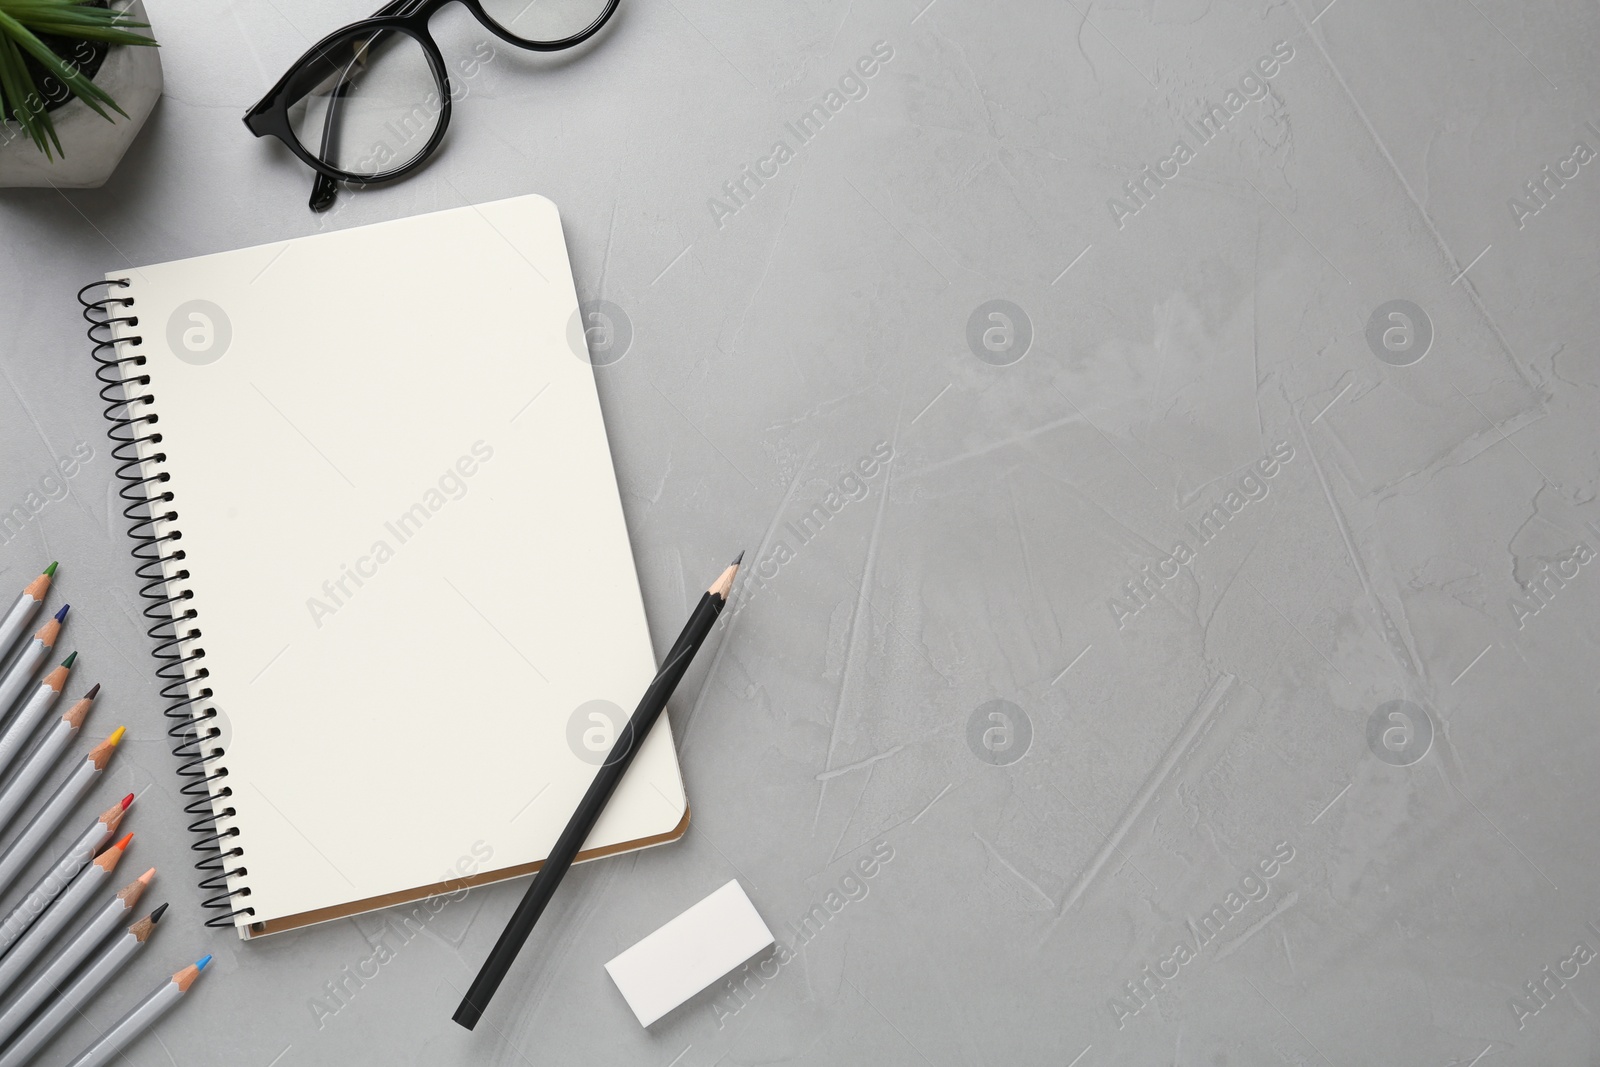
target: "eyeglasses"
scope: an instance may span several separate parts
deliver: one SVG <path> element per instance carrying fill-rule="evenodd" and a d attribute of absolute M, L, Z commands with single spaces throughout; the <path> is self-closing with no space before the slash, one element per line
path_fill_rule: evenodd
<path fill-rule="evenodd" d="M 336 195 L 336 182 L 369 184 L 399 179 L 419 167 L 440 145 L 451 117 L 451 88 L 444 60 L 427 26 L 431 16 L 453 0 L 394 0 L 369 18 L 349 25 L 312 46 L 243 118 L 255 136 L 275 136 L 317 173 L 309 204 L 313 211 L 327 210 Z M 620 0 L 458 0 L 492 33 L 515 47 L 543 52 L 566 50 L 592 37 L 611 18 Z"/>

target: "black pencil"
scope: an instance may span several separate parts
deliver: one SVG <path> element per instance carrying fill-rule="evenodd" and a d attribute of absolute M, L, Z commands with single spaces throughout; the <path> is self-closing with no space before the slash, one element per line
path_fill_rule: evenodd
<path fill-rule="evenodd" d="M 646 737 L 725 605 L 742 557 L 742 551 L 704 594 L 679 637 L 592 782 L 454 1014 L 452 1020 L 469 1030 L 474 1028 L 607 803 L 637 751 L 636 740 Z"/>

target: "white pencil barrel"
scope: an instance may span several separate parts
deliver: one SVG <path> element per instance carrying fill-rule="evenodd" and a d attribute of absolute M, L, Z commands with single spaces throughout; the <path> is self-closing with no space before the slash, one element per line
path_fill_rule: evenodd
<path fill-rule="evenodd" d="M 20 1030 L 34 1011 L 53 995 L 73 973 L 113 931 L 126 925 L 131 911 L 120 899 L 114 899 L 107 904 L 66 946 L 48 966 L 13 998 L 0 1016 L 0 1043 L 7 1041 Z"/>
<path fill-rule="evenodd" d="M 60 693 L 46 685 L 41 685 L 0 733 L 0 776 L 4 774 L 24 753 L 30 740 L 49 713 Z"/>
<path fill-rule="evenodd" d="M 19 1034 L 0 1057 L 0 1067 L 20 1067 L 31 1059 L 32 1055 L 83 1009 L 98 991 L 106 985 L 132 958 L 142 945 L 130 932 L 112 944 L 110 948 L 90 965 L 38 1018 Z M 116 1035 L 124 1024 L 120 1023 L 97 1042 L 96 1049 Z M 92 1061 L 104 1063 L 117 1053 L 114 1048 L 107 1054 L 109 1058 Z M 169 983 L 176 993 L 176 983 Z"/>
<path fill-rule="evenodd" d="M 72 1062 L 68 1067 L 100 1067 L 113 1062 L 122 1050 L 176 1005 L 184 994 L 175 981 L 170 981 L 134 1008 L 93 1045 Z M 0 1059 L 0 1067 L 13 1066 Z"/>
<path fill-rule="evenodd" d="M 57 725 L 47 732 L 44 739 L 19 770 L 11 782 L 0 793 L 0 833 L 4 832 L 35 792 L 40 783 L 70 746 L 77 732 L 67 721 L 59 721 Z"/>
<path fill-rule="evenodd" d="M 39 850 L 67 817 L 97 779 L 99 772 L 92 762 L 86 760 L 62 784 L 0 858 L 0 895 L 7 891 Z"/>
<path fill-rule="evenodd" d="M 35 637 L 30 640 L 11 667 L 0 680 L 0 720 L 4 717 L 32 680 L 34 672 L 45 657 L 48 650 L 41 640 Z"/>
<path fill-rule="evenodd" d="M 77 915 L 88 903 L 94 894 L 111 876 L 102 866 L 85 861 L 68 875 L 69 865 L 64 861 L 50 873 L 63 876 L 59 882 L 45 880 L 23 900 L 0 927 L 0 990 L 6 989 Z"/>
<path fill-rule="evenodd" d="M 26 630 L 30 621 L 40 602 L 25 593 L 19 596 L 0 624 L 0 663 L 3 663 L 18 639 Z"/>

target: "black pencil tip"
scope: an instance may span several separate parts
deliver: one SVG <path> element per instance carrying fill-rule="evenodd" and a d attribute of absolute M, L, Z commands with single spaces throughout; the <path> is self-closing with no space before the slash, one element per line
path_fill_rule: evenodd
<path fill-rule="evenodd" d="M 170 904 L 164 903 L 151 912 L 150 919 L 152 923 L 158 923 Z"/>
<path fill-rule="evenodd" d="M 92 700 L 96 698 L 99 692 L 101 687 L 100 683 L 96 683 L 86 694 L 84 699 Z"/>
<path fill-rule="evenodd" d="M 733 561 L 731 565 L 736 566 L 740 565 L 745 554 L 745 550 L 741 550 Z"/>

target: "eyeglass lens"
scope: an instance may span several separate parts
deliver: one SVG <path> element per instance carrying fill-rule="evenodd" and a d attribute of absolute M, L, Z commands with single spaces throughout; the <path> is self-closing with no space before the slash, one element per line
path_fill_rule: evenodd
<path fill-rule="evenodd" d="M 420 40 L 401 30 L 359 30 L 330 41 L 304 62 L 288 87 L 288 115 L 292 131 L 303 148 L 332 165 L 360 177 L 372 177 L 395 170 L 421 154 L 441 122 L 444 97 Z"/>
<path fill-rule="evenodd" d="M 421 40 L 398 29 L 354 29 L 326 43 L 304 60 L 286 89 L 288 117 L 293 135 L 307 152 L 356 178 L 373 178 L 395 171 L 423 153 L 442 120 L 446 90 L 438 83 Z M 531 43 L 549 44 L 563 41 L 592 27 L 611 5 L 611 0 L 481 0 L 483 13 L 513 36 Z"/>
<path fill-rule="evenodd" d="M 608 8 L 610 0 L 481 0 L 483 12 L 509 34 L 522 40 L 539 43 L 552 43 L 569 38 L 589 28 Z"/>

